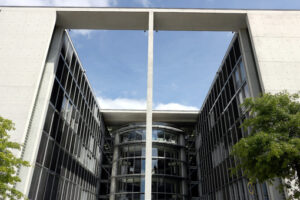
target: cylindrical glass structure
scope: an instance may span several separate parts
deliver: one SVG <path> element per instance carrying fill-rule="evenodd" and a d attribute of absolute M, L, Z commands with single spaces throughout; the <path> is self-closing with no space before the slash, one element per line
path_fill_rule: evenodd
<path fill-rule="evenodd" d="M 185 189 L 186 167 L 183 131 L 168 124 L 158 123 L 154 123 L 152 129 L 152 199 L 184 199 Z M 146 128 L 145 124 L 129 124 L 128 126 L 118 129 L 115 133 L 117 143 L 115 145 L 116 151 L 114 155 L 114 165 L 115 175 L 114 179 L 115 185 L 115 199 L 118 200 L 144 199 L 145 183 L 145 160 Z"/>

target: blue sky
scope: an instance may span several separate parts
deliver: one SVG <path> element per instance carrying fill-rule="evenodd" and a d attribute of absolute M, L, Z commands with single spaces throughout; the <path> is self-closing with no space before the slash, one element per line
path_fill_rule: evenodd
<path fill-rule="evenodd" d="M 233 35 L 231 32 L 174 32 L 160 31 L 154 33 L 154 109 L 199 109 L 201 106 L 216 72 L 221 62 Z M 99 99 L 101 108 L 113 108 L 144 109 L 146 104 L 147 38 L 147 32 L 141 31 L 109 31 L 71 30 L 70 35 L 84 67 L 94 91 Z M 76 6 L 99 7 L 148 7 L 171 8 L 231 8 L 235 9 L 239 8 L 244 9 L 300 9 L 300 0 L 192 0 L 71 0 L 67 0 L 63 1 L 59 0 L 0 0 L 0 5 L 39 6 Z"/>

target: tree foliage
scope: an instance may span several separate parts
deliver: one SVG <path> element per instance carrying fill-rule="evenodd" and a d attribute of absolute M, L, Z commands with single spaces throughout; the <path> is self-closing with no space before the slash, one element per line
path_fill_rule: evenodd
<path fill-rule="evenodd" d="M 276 177 L 282 178 L 286 181 L 285 185 L 292 191 L 292 198 L 299 199 L 300 195 L 299 187 L 300 163 L 300 109 L 299 94 L 294 94 L 292 95 L 285 92 L 273 95 L 269 94 L 265 94 L 260 97 L 252 99 L 253 98 L 246 99 L 242 106 L 244 107 L 249 114 L 249 117 L 243 122 L 242 127 L 250 131 L 249 135 L 241 140 L 233 146 L 232 154 L 238 158 L 239 163 L 235 169 L 232 169 L 236 172 L 240 169 L 242 169 L 245 176 L 252 182 L 262 182 L 267 181 L 272 183 Z M 291 187 L 291 182 L 294 181 L 295 187 Z"/>
<path fill-rule="evenodd" d="M 16 174 L 16 170 L 21 166 L 29 166 L 28 162 L 24 161 L 21 159 L 16 157 L 12 152 L 12 150 L 21 150 L 21 145 L 15 142 L 9 141 L 10 137 L 8 132 L 14 130 L 14 125 L 11 120 L 5 119 L 0 116 L 0 199 L 19 199 L 23 197 L 23 194 L 17 190 L 13 186 L 18 182 L 20 182 L 20 178 Z"/>

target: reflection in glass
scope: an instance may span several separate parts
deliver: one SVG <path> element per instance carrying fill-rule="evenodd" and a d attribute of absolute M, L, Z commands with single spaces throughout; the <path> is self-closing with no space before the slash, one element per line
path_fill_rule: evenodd
<path fill-rule="evenodd" d="M 154 199 L 162 199 L 169 198 L 180 199 L 180 194 L 179 185 L 181 185 L 182 176 L 181 173 L 181 167 L 186 164 L 180 160 L 180 152 L 183 147 L 179 145 L 179 137 L 182 131 L 173 127 L 165 126 L 156 126 L 154 125 L 152 129 L 152 138 L 153 142 L 152 149 L 152 192 Z M 119 155 L 117 163 L 117 170 L 116 183 L 117 187 L 116 192 L 116 199 L 144 199 L 145 181 L 144 183 L 145 165 L 145 146 L 146 130 L 145 126 L 138 126 L 130 125 L 132 126 L 125 127 L 119 130 L 120 141 L 119 146 Z"/>

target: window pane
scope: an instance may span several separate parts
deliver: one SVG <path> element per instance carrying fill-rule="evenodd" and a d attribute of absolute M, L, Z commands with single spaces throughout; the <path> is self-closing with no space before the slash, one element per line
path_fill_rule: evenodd
<path fill-rule="evenodd" d="M 31 185 L 28 197 L 30 198 L 28 199 L 35 199 L 35 196 L 37 192 L 38 185 L 41 169 L 38 165 L 36 165 L 34 171 L 31 183 Z"/>
<path fill-rule="evenodd" d="M 245 71 L 244 67 L 243 62 L 240 62 L 239 66 L 241 75 L 241 80 L 242 82 L 245 81 L 246 77 Z"/>
<path fill-rule="evenodd" d="M 44 132 L 45 130 L 48 134 L 49 133 L 51 125 L 54 112 L 54 110 L 51 105 L 49 105 L 48 110 L 47 112 L 45 121 L 44 126 Z"/>
<path fill-rule="evenodd" d="M 141 168 L 141 173 L 145 173 L 145 159 L 142 159 Z"/>
<path fill-rule="evenodd" d="M 47 140 L 48 138 L 43 132 L 39 148 L 36 162 L 40 164 L 44 163 L 43 162 L 45 150 L 47 144 Z"/>
<path fill-rule="evenodd" d="M 49 138 L 47 148 L 45 156 L 45 160 L 44 165 L 45 167 L 49 168 L 52 156 L 53 146 L 54 146 L 54 142 L 51 138 L 50 140 Z"/>
<path fill-rule="evenodd" d="M 236 87 L 237 90 L 240 86 L 241 82 L 238 67 L 235 71 L 235 81 L 237 89 Z"/>
<path fill-rule="evenodd" d="M 45 188 L 48 174 L 46 169 L 43 169 L 42 172 L 40 181 L 39 186 L 37 197 L 36 199 L 43 199 Z"/>

